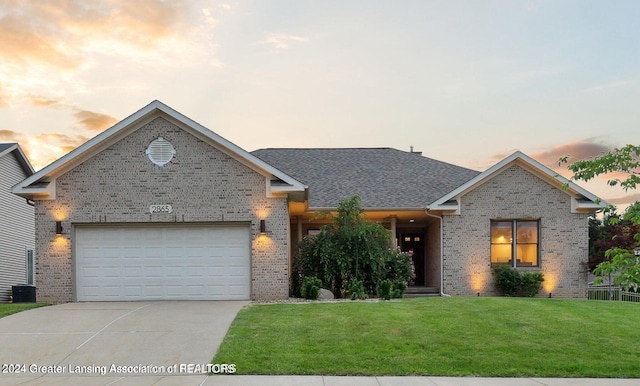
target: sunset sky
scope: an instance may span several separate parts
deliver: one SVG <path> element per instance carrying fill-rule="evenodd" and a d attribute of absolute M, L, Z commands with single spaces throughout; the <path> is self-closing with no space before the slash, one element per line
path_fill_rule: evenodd
<path fill-rule="evenodd" d="M 615 147 L 640 141 L 640 1 L 535 0 L 471 1 L 294 0 L 288 1 L 163 1 L 129 0 L 79 1 L 34 1 L 0 0 L 0 142 L 19 142 L 37 170 L 154 100 L 158 99 L 248 151 L 268 147 L 391 147 L 408 151 L 411 145 L 426 156 L 481 171 L 518 149 L 553 168 L 560 157 L 571 154 L 573 160 L 588 158 Z M 607 187 L 604 178 L 594 184 L 580 184 L 609 202 L 620 205 L 640 199 L 640 193 Z"/>

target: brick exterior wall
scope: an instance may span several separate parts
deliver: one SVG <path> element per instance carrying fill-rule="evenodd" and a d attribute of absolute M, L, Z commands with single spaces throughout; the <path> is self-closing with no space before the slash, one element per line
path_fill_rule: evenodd
<path fill-rule="evenodd" d="M 425 234 L 425 265 L 426 269 L 425 280 L 425 286 L 430 287 L 440 287 L 440 270 L 441 260 L 440 256 L 441 248 L 440 225 L 439 220 L 431 223 L 428 227 Z"/>
<path fill-rule="evenodd" d="M 447 215 L 443 217 L 444 235 L 443 239 L 444 253 L 444 292 L 453 295 L 474 295 L 479 292 L 483 295 L 497 295 L 491 271 L 490 256 L 490 219 L 540 219 L 539 247 L 540 251 L 540 266 L 517 269 L 543 272 L 545 278 L 539 296 L 547 296 L 550 291 L 554 297 L 586 298 L 588 247 L 588 214 L 583 213 L 577 214 L 571 212 L 570 196 L 519 165 L 513 163 L 491 179 L 462 197 L 460 215 Z"/>
<path fill-rule="evenodd" d="M 287 197 L 266 198 L 266 178 L 260 174 L 166 120 L 158 117 L 96 155 L 56 179 L 56 200 L 36 200 L 36 281 L 39 301 L 57 303 L 74 301 L 73 252 L 73 225 L 79 223 L 156 223 L 165 222 L 210 223 L 239 222 L 250 224 L 251 238 L 251 299 L 280 299 L 288 297 L 288 279 L 289 223 Z M 152 163 L 145 154 L 148 144 L 160 136 L 170 142 L 177 152 L 171 162 L 161 167 Z M 150 204 L 171 204 L 174 213 L 149 215 Z M 268 235 L 259 235 L 259 222 L 260 218 L 266 218 Z M 55 235 L 55 223 L 58 219 L 62 221 L 64 234 L 60 236 Z"/>

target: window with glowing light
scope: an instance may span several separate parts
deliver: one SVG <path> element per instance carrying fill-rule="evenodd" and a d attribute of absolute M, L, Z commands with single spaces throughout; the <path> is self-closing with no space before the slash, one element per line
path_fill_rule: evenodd
<path fill-rule="evenodd" d="M 525 220 L 495 220 L 491 222 L 491 264 L 507 264 L 514 267 L 524 267 L 539 266 L 539 221 Z"/>

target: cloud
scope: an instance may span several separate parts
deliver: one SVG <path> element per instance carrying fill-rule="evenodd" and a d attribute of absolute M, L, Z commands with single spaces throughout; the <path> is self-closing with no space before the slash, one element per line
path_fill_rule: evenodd
<path fill-rule="evenodd" d="M 0 107 L 4 107 L 8 106 L 8 102 L 9 96 L 6 94 L 5 93 L 2 83 L 0 83 Z"/>
<path fill-rule="evenodd" d="M 101 131 L 111 126 L 117 122 L 117 119 L 108 115 L 85 110 L 78 110 L 74 115 L 77 119 L 80 124 L 86 129 L 92 131 Z"/>
<path fill-rule="evenodd" d="M 640 200 L 640 192 L 638 193 L 630 194 L 622 197 L 612 198 L 605 198 L 604 200 L 611 204 L 616 205 L 628 205 Z"/>
<path fill-rule="evenodd" d="M 0 130 L 0 143 L 9 143 L 18 142 L 21 137 L 22 136 L 18 133 L 14 131 L 10 130 Z"/>
<path fill-rule="evenodd" d="M 34 1 L 3 0 L 0 10 L 0 78 L 3 82 L 0 88 L 0 107 L 28 103 L 29 94 L 39 94 L 50 100 L 65 99 L 65 95 L 85 92 L 82 76 L 90 70 L 116 64 L 122 66 L 134 64 L 175 68 L 205 61 L 216 52 L 212 41 L 212 25 L 205 23 L 205 28 L 199 27 L 206 18 L 201 9 L 208 1 L 194 1 L 102 0 L 89 2 L 80 0 Z M 223 8 L 211 7 L 208 18 L 214 12 Z"/>
<path fill-rule="evenodd" d="M 34 135 L 25 136 L 24 134 L 10 130 L 0 130 L 0 142 L 18 142 L 35 169 L 37 170 L 49 164 L 87 141 L 87 137 L 80 135 L 69 135 L 61 133 L 45 133 Z"/>
<path fill-rule="evenodd" d="M 584 90 L 587 93 L 596 92 L 609 89 L 621 87 L 622 87 L 627 85 L 631 83 L 628 81 L 618 81 L 614 82 L 611 82 L 611 83 L 594 86 Z"/>
<path fill-rule="evenodd" d="M 570 163 L 582 160 L 590 159 L 607 152 L 612 149 L 610 146 L 599 143 L 596 142 L 594 138 L 589 138 L 582 141 L 565 143 L 537 153 L 531 154 L 531 157 L 545 165 L 556 167 L 560 158 L 567 156 L 569 156 L 568 161 Z"/>
<path fill-rule="evenodd" d="M 152 50 L 163 43 L 166 38 L 188 33 L 190 29 L 188 7 L 184 1 L 156 2 L 144 0 L 87 1 L 71 0 L 38 2 L 9 1 L 8 6 L 3 9 L 4 16 L 0 20 L 0 45 L 4 58 L 10 58 L 15 62 L 25 63 L 35 61 L 56 67 L 73 68 L 82 64 L 84 51 L 96 47 L 96 43 L 110 41 L 120 46 L 133 46 L 139 50 Z"/>
<path fill-rule="evenodd" d="M 118 120 L 114 117 L 104 114 L 83 109 L 81 107 L 63 102 L 59 99 L 50 99 L 46 97 L 37 95 L 28 95 L 26 98 L 30 104 L 39 107 L 66 108 L 71 109 L 74 113 L 77 123 L 81 129 L 92 131 L 101 131 L 115 124 Z"/>
<path fill-rule="evenodd" d="M 31 104 L 41 107 L 57 105 L 60 104 L 61 100 L 59 99 L 50 99 L 46 97 L 40 96 L 31 95 L 29 96 Z"/>
<path fill-rule="evenodd" d="M 79 135 L 72 136 L 60 133 L 44 133 L 29 138 L 24 147 L 34 168 L 38 169 L 54 161 L 87 141 L 89 138 Z"/>
<path fill-rule="evenodd" d="M 266 45 L 279 50 L 283 50 L 289 48 L 290 43 L 295 42 L 305 42 L 309 39 L 294 35 L 281 34 L 269 33 L 263 40 L 256 42 L 259 44 Z"/>

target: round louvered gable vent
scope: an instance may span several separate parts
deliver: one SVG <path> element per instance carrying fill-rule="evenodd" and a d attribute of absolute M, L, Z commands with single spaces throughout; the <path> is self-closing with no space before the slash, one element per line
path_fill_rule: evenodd
<path fill-rule="evenodd" d="M 170 162 L 176 152 L 174 148 L 171 143 L 165 140 L 161 137 L 158 137 L 157 139 L 150 143 L 149 147 L 146 149 L 146 153 L 149 159 L 155 164 L 159 166 L 162 166 Z"/>

